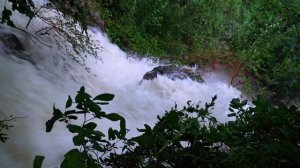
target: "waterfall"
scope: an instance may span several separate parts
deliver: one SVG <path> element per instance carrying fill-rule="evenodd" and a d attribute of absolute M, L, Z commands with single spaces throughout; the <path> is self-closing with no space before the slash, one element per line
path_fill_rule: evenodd
<path fill-rule="evenodd" d="M 45 133 L 45 123 L 52 115 L 52 107 L 54 102 L 57 107 L 63 108 L 68 95 L 74 96 L 79 88 L 84 85 L 88 93 L 95 95 L 106 92 L 115 94 L 115 99 L 107 106 L 102 108 L 107 112 L 115 112 L 125 117 L 127 122 L 127 127 L 131 130 L 128 135 L 133 136 L 136 132 L 136 128 L 141 128 L 146 123 L 153 126 L 157 115 L 161 115 L 176 103 L 180 106 L 185 105 L 188 100 L 203 104 L 211 100 L 211 96 L 219 95 L 213 113 L 219 121 L 227 121 L 228 108 L 230 99 L 240 97 L 241 92 L 232 87 L 228 88 L 228 83 L 217 73 L 206 74 L 204 78 L 206 82 L 201 84 L 190 79 L 180 80 L 172 80 L 164 76 L 159 76 L 155 79 L 141 82 L 144 74 L 160 64 L 148 59 L 138 60 L 130 57 L 117 46 L 111 43 L 105 34 L 99 30 L 94 28 L 88 29 L 93 39 L 98 41 L 101 47 L 99 51 L 100 60 L 91 56 L 86 58 L 86 66 L 92 70 L 88 73 L 83 67 L 77 64 L 70 58 L 62 54 L 55 45 L 51 48 L 32 41 L 22 32 L 0 25 L 0 32 L 13 33 L 20 41 L 25 50 L 20 53 L 14 52 L 4 44 L 0 42 L 0 119 L 13 115 L 21 118 L 12 123 L 14 127 L 7 132 L 10 138 L 6 143 L 0 143 L 0 167 L 5 168 L 32 167 L 34 155 L 42 155 L 46 156 L 44 167 L 53 167 L 58 166 L 64 155 L 72 146 L 72 138 L 65 128 L 63 124 L 56 124 L 51 133 Z M 40 22 L 34 21 L 30 24 L 32 32 L 39 26 Z M 26 22 L 16 16 L 18 24 L 22 25 Z M 108 122 L 101 122 L 100 125 L 108 125 Z"/>

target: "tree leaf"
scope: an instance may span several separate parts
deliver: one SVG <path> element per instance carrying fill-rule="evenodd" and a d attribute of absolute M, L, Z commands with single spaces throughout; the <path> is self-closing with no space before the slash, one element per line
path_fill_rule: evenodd
<path fill-rule="evenodd" d="M 33 168 L 42 168 L 42 164 L 45 157 L 44 156 L 40 156 L 39 155 L 35 156 L 35 157 L 33 165 Z"/>
<path fill-rule="evenodd" d="M 75 125 L 69 124 L 68 126 L 67 124 L 67 129 L 68 127 L 69 131 L 73 133 L 78 132 L 81 130 L 81 127 L 77 125 Z"/>
<path fill-rule="evenodd" d="M 73 149 L 71 150 L 67 153 L 65 154 L 65 158 L 62 163 L 61 162 L 60 168 L 83 168 L 85 167 L 84 160 L 84 155 L 77 149 Z"/>
<path fill-rule="evenodd" d="M 100 137 L 105 137 L 105 133 L 104 135 L 101 131 L 94 130 L 95 131 L 92 131 L 93 136 L 94 134 L 94 138 L 96 138 L 100 140 L 102 138 Z"/>
<path fill-rule="evenodd" d="M 92 147 L 96 150 L 100 152 L 104 152 L 105 151 L 103 147 L 102 147 L 95 141 L 94 140 Z"/>
<path fill-rule="evenodd" d="M 75 146 L 79 146 L 84 144 L 84 142 L 85 138 L 81 135 L 79 134 L 73 137 L 73 142 Z"/>
<path fill-rule="evenodd" d="M 109 128 L 108 132 L 108 136 L 109 140 L 115 140 L 116 137 L 112 128 Z"/>
<path fill-rule="evenodd" d="M 62 117 L 63 115 L 63 114 L 59 109 L 55 108 L 55 104 L 53 107 L 53 113 L 54 117 L 58 119 Z"/>
<path fill-rule="evenodd" d="M 230 117 L 236 116 L 236 113 L 231 113 L 226 116 Z"/>
<path fill-rule="evenodd" d="M 91 103 L 89 107 L 89 110 L 92 112 L 96 113 L 101 111 L 100 105 L 99 107 L 96 103 Z"/>
<path fill-rule="evenodd" d="M 94 130 L 97 126 L 97 124 L 93 122 L 90 122 L 86 124 L 82 127 L 90 130 Z"/>
<path fill-rule="evenodd" d="M 69 95 L 68 98 L 68 99 L 66 103 L 66 108 L 67 108 L 71 107 L 72 103 L 72 99 Z"/>
<path fill-rule="evenodd" d="M 120 137 L 118 138 L 122 139 L 125 138 L 126 134 L 126 120 L 123 118 L 121 118 L 120 123 L 120 132 L 119 130 Z"/>
<path fill-rule="evenodd" d="M 7 23 L 8 26 L 12 27 L 16 27 L 13 22 L 14 21 L 11 21 L 10 17 L 12 14 L 12 12 L 4 7 L 3 11 L 2 12 L 2 16 L 1 23 Z"/>
<path fill-rule="evenodd" d="M 68 110 L 70 111 L 66 111 L 65 114 L 66 116 L 70 114 L 75 114 L 77 112 L 74 110 Z"/>
<path fill-rule="evenodd" d="M 113 100 L 114 96 L 114 94 L 106 93 L 102 94 L 101 94 L 95 97 L 93 100 L 108 101 L 109 101 Z"/>
<path fill-rule="evenodd" d="M 50 132 L 52 129 L 56 120 L 58 120 L 54 117 L 51 118 L 51 119 L 46 122 L 46 132 Z"/>
<path fill-rule="evenodd" d="M 79 93 L 85 93 L 85 88 L 86 87 L 82 86 L 79 91 Z"/>
<path fill-rule="evenodd" d="M 78 93 L 75 98 L 75 102 L 78 103 L 82 103 L 84 101 L 85 97 L 85 89 L 83 85 L 78 92 L 76 93 Z"/>
<path fill-rule="evenodd" d="M 77 120 L 79 118 L 76 116 L 72 115 L 68 115 L 67 118 L 70 119 Z"/>
<path fill-rule="evenodd" d="M 115 113 L 109 113 L 111 114 L 107 114 L 105 117 L 110 120 L 113 121 L 117 121 L 122 119 L 123 117 L 122 118 L 119 114 Z"/>

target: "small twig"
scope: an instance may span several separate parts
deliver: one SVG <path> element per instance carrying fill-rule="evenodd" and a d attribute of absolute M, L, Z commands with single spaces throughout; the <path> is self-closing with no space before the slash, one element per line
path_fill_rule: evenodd
<path fill-rule="evenodd" d="M 231 86 L 234 80 L 239 74 L 239 73 L 242 68 L 243 66 L 244 68 L 244 63 L 240 63 L 239 67 L 238 68 L 235 73 L 231 79 L 230 84 L 229 82 L 228 88 Z"/>
<path fill-rule="evenodd" d="M 29 25 L 34 17 L 33 17 L 31 18 L 30 19 L 27 24 L 26 27 L 27 29 Z M 43 8 L 41 7 L 35 12 L 34 16 L 36 16 L 41 9 Z"/>
<path fill-rule="evenodd" d="M 12 116 L 7 117 L 6 119 L 0 120 L 2 122 L 7 122 L 12 121 L 16 119 L 22 118 L 26 118 L 28 116 L 21 117 L 17 117 L 10 115 Z"/>
<path fill-rule="evenodd" d="M 119 140 L 115 142 L 109 146 L 105 152 L 103 152 L 103 154 L 98 158 L 101 158 L 107 153 L 111 151 L 116 144 L 120 142 L 120 140 Z"/>
<path fill-rule="evenodd" d="M 87 122 L 92 120 L 96 118 L 97 117 L 92 117 L 94 118 L 91 118 L 85 121 Z"/>
<path fill-rule="evenodd" d="M 23 32 L 34 42 L 34 40 L 32 40 L 32 38 L 39 42 L 40 43 L 50 48 L 52 48 L 52 46 L 48 45 L 41 41 L 35 36 L 29 32 L 23 29 L 16 27 L 14 27 L 14 28 Z"/>

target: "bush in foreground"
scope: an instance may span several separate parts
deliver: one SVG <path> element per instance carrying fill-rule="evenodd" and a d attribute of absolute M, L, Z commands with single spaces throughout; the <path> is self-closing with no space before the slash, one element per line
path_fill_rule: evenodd
<path fill-rule="evenodd" d="M 107 113 L 101 110 L 101 105 L 107 105 L 115 96 L 107 93 L 92 98 L 82 86 L 75 98 L 75 102 L 69 97 L 64 112 L 54 107 L 53 117 L 46 124 L 46 131 L 50 132 L 57 121 L 65 123 L 69 132 L 74 133 L 73 141 L 75 148 L 66 153 L 64 159 L 61 164 L 61 168 L 72 168 L 121 167 L 266 167 L 300 167 L 300 161 L 299 157 L 300 151 L 300 110 L 295 106 L 287 106 L 285 105 L 273 106 L 266 100 L 261 97 L 257 97 L 253 102 L 253 107 L 246 108 L 247 101 L 242 101 L 238 99 L 233 99 L 230 103 L 230 112 L 229 117 L 235 117 L 235 120 L 227 123 L 220 123 L 211 114 L 211 110 L 215 104 L 216 96 L 212 98 L 211 103 L 206 103 L 204 107 L 187 102 L 187 105 L 180 109 L 175 105 L 171 110 L 167 111 L 163 117 L 158 116 L 158 120 L 153 128 L 145 124 L 143 129 L 138 129 L 140 135 L 127 139 L 126 134 L 127 130 L 125 124 L 125 119 L 116 113 Z M 109 128 L 106 134 L 96 129 L 97 125 L 93 120 L 107 119 L 113 122 L 119 122 L 121 128 L 117 129 Z M 37 156 L 34 162 L 34 168 L 41 167 L 44 156 Z M 74 120 L 80 120 L 77 116 L 83 116 L 83 120 L 81 124 L 74 124 Z"/>

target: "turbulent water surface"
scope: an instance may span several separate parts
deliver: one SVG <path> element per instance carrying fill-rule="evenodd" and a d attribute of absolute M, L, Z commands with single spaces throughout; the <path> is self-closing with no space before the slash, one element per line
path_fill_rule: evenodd
<path fill-rule="evenodd" d="M 213 112 L 217 119 L 223 121 L 227 121 L 228 105 L 229 101 L 235 97 L 240 97 L 240 92 L 236 89 L 232 87 L 228 88 L 228 84 L 219 74 L 206 74 L 205 79 L 206 83 L 201 84 L 189 79 L 183 80 L 171 80 L 167 77 L 161 76 L 153 80 L 140 82 L 144 74 L 159 64 L 149 60 L 137 60 L 130 58 L 114 44 L 110 43 L 108 39 L 101 31 L 94 29 L 90 30 L 94 39 L 99 41 L 102 48 L 99 54 L 102 59 L 101 61 L 90 57 L 87 60 L 87 67 L 91 68 L 90 74 L 81 66 L 75 63 L 67 57 L 62 55 L 54 45 L 50 48 L 38 43 L 33 43 L 27 36 L 22 33 L 5 27 L 1 24 L 0 32 L 7 32 L 14 33 L 21 42 L 25 50 L 20 53 L 9 50 L 2 42 L 0 45 L 0 119 L 12 115 L 24 118 L 19 118 L 16 122 L 12 123 L 14 127 L 10 129 L 8 133 L 10 138 L 5 144 L 0 143 L 0 168 L 25 167 L 31 167 L 33 159 L 35 155 L 46 155 L 44 167 L 56 167 L 63 157 L 63 154 L 72 147 L 72 140 L 63 125 L 57 124 L 51 133 L 45 133 L 45 122 L 52 116 L 52 107 L 54 102 L 58 107 L 63 107 L 68 95 L 74 95 L 80 86 L 84 85 L 89 93 L 96 95 L 100 93 L 107 92 L 115 94 L 115 98 L 108 106 L 104 108 L 107 112 L 116 112 L 124 116 L 127 121 L 127 126 L 130 130 L 130 136 L 135 134 L 135 128 L 142 127 L 145 122 L 153 126 L 157 115 L 161 115 L 173 106 L 175 102 L 179 105 L 183 105 L 189 100 L 196 102 L 206 102 L 211 100 L 211 97 L 217 94 L 218 98 Z M 31 23 L 31 31 L 40 26 L 38 21 Z M 108 125 L 110 123 L 104 122 L 100 124 Z M 19 24 L 24 24 L 20 19 Z"/>

